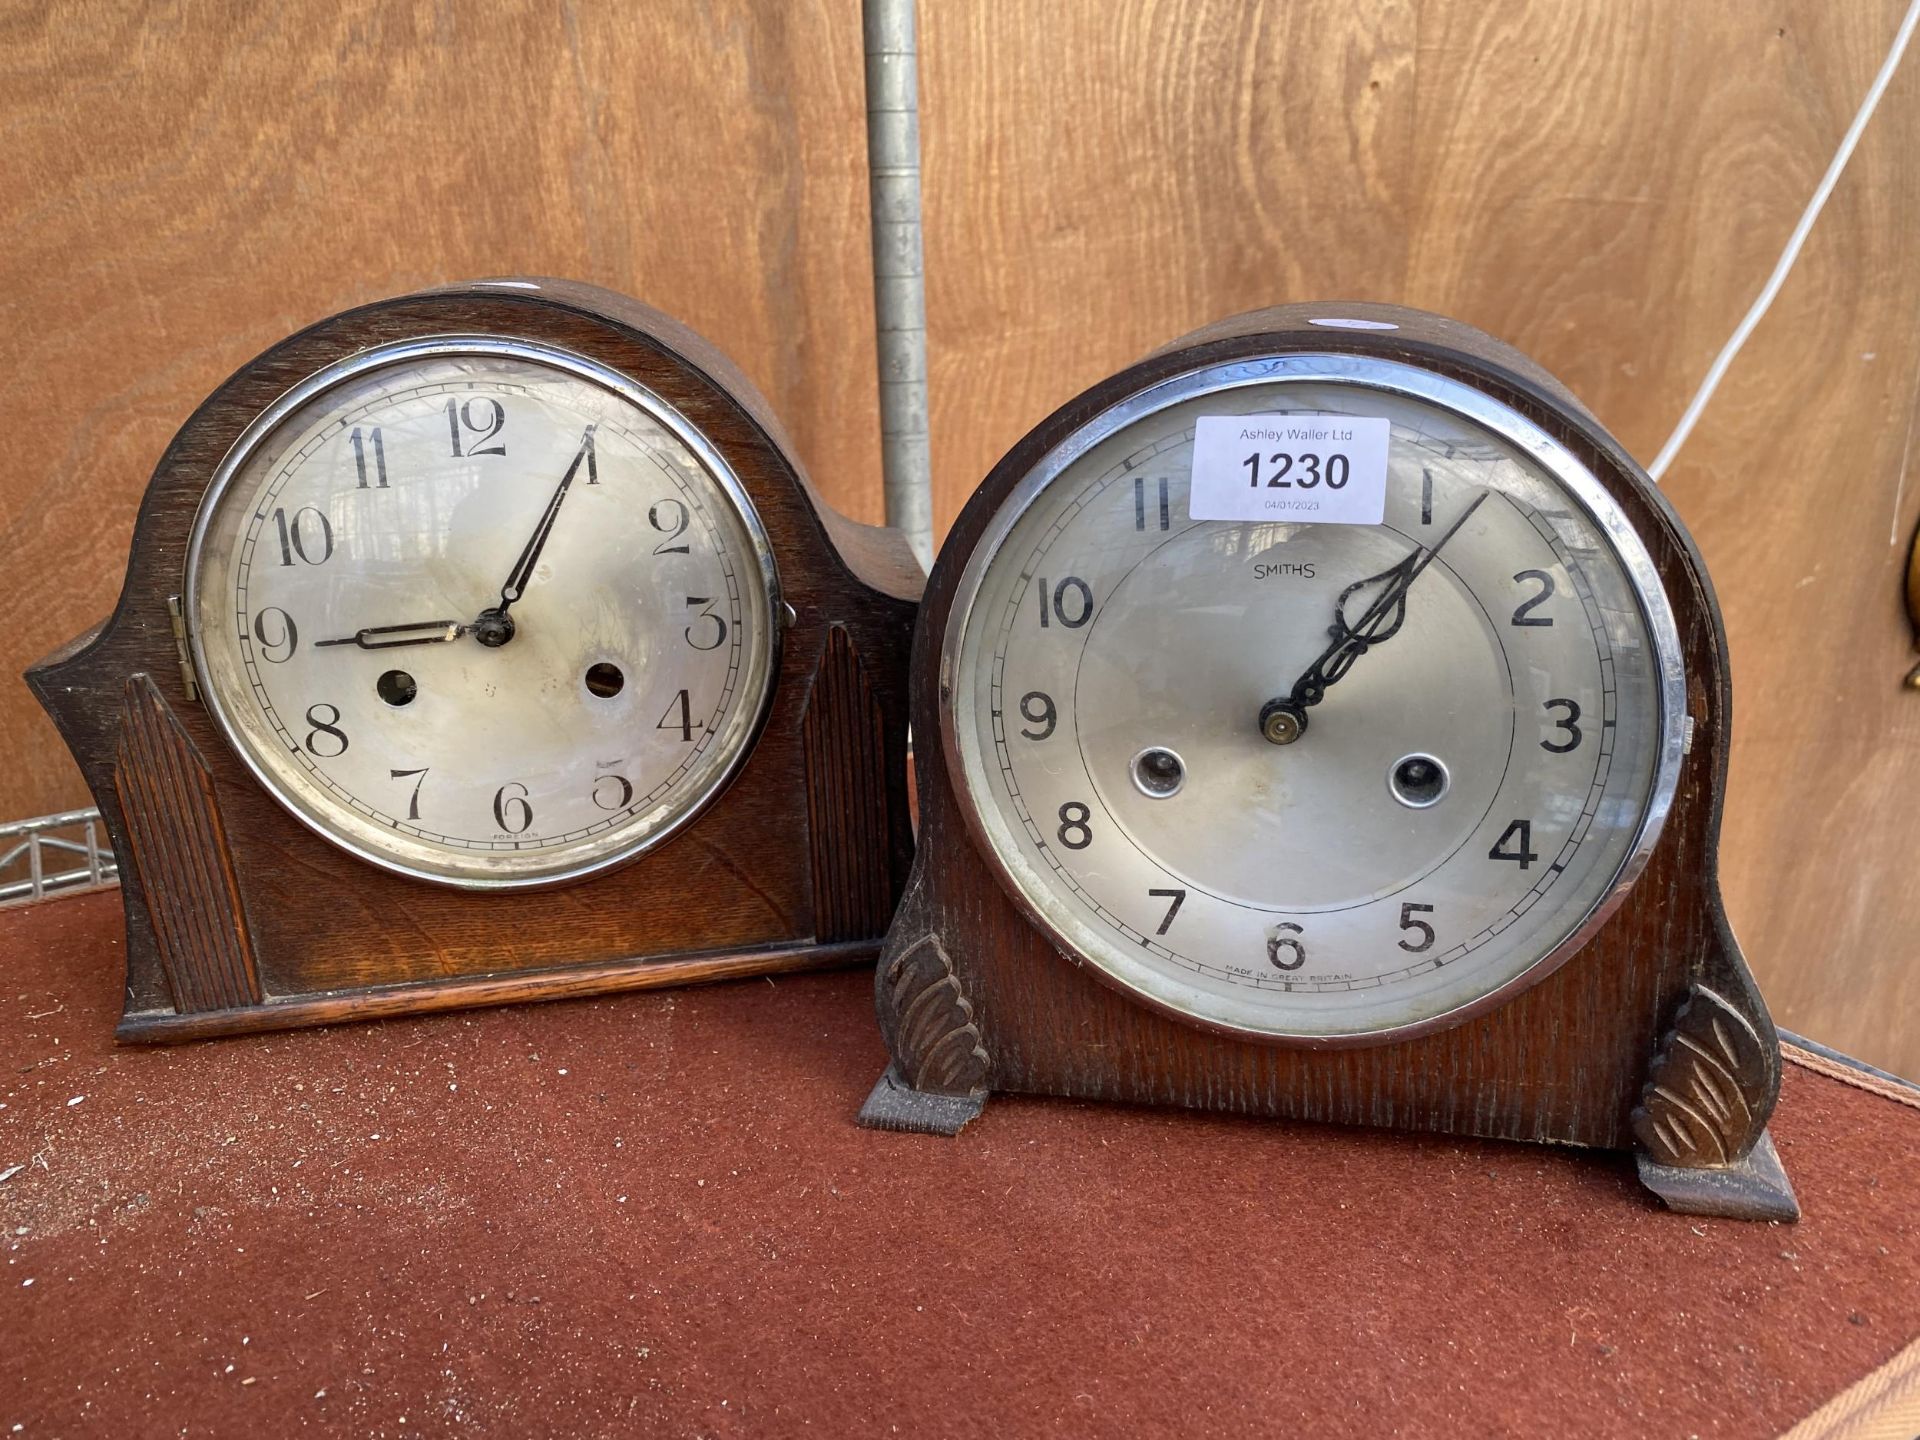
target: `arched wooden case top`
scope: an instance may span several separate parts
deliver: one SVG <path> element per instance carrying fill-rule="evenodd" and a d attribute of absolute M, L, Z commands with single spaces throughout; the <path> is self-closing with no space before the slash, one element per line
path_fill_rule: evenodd
<path fill-rule="evenodd" d="M 868 1125 L 954 1134 L 998 1090 L 1613 1148 L 1638 1148 L 1644 1177 L 1676 1208 L 1778 1216 L 1797 1212 L 1764 1130 L 1779 1084 L 1778 1039 L 1722 911 L 1714 857 L 1727 761 L 1730 692 L 1722 622 L 1701 560 L 1680 522 L 1642 470 L 1566 389 L 1517 352 L 1470 327 L 1395 306 L 1343 304 L 1283 307 L 1247 314 L 1192 334 L 1071 400 L 1020 441 L 982 482 L 947 537 L 930 577 L 916 629 L 911 688 L 921 829 L 918 855 L 876 976 L 878 1016 L 893 1060 L 861 1113 Z M 1538 424 L 1601 480 L 1650 554 L 1673 613 L 1684 664 L 1688 741 L 1666 824 L 1631 891 L 1568 961 L 1495 1008 L 1433 1033 L 1338 1049 L 1267 1043 L 1202 1027 L 1144 1004 L 1065 954 L 1016 902 L 970 830 L 941 739 L 943 648 L 964 571 L 1006 501 L 1039 462 L 1096 417 L 1161 381 L 1223 364 L 1301 353 L 1381 356 L 1465 383 Z"/>
<path fill-rule="evenodd" d="M 542 279 L 480 282 L 374 303 L 322 321 L 270 349 L 223 384 L 184 425 L 159 462 L 137 520 L 123 593 L 111 618 L 30 670 L 27 678 L 80 762 L 120 857 L 129 940 L 124 1040 L 167 1040 L 526 999 L 560 997 L 857 963 L 875 955 L 910 863 L 912 836 L 907 804 L 905 662 L 922 575 L 901 535 L 848 522 L 821 503 L 762 398 L 733 366 L 686 327 L 630 299 L 582 284 Z M 197 695 L 181 610 L 190 534 L 212 476 L 252 422 L 304 381 L 373 347 L 437 336 L 503 337 L 574 355 L 663 399 L 726 461 L 771 546 L 785 622 L 765 718 L 732 780 L 679 831 L 618 868 L 556 888 L 484 893 L 425 883 L 369 865 L 306 828 L 260 786 Z"/>

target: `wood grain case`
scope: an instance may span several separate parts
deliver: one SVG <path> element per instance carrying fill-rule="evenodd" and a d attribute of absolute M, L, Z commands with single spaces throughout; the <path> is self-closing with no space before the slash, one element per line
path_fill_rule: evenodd
<path fill-rule="evenodd" d="M 1746 1028 L 1740 1065 L 1722 1066 L 1740 1096 L 1720 1129 L 1730 1164 L 1759 1153 L 1780 1082 L 1777 1036 L 1724 915 L 1715 867 L 1727 759 L 1730 691 L 1721 619 L 1704 569 L 1682 525 L 1638 467 L 1564 388 L 1520 354 L 1469 327 L 1396 307 L 1344 304 L 1259 310 L 1194 333 L 1092 388 L 1041 422 L 989 474 L 960 515 L 933 568 L 916 630 L 911 691 L 915 733 L 939 736 L 940 647 L 962 571 L 993 516 L 1022 478 L 1062 440 L 1121 399 L 1178 373 L 1286 351 L 1357 352 L 1407 362 L 1468 383 L 1516 409 L 1571 449 L 1621 505 L 1653 557 L 1678 623 L 1693 731 L 1671 811 L 1649 862 L 1625 901 L 1571 960 L 1503 1006 L 1437 1034 L 1359 1048 L 1317 1051 L 1226 1037 L 1171 1018 L 1134 1000 L 1056 946 L 1015 904 L 975 847 L 937 742 L 916 754 L 921 827 L 918 857 L 876 978 L 877 1009 L 893 1062 L 862 1114 L 870 1125 L 954 1133 L 994 1089 L 1607 1148 L 1634 1147 L 1636 1110 L 1662 1103 L 1649 1074 L 1657 1049 L 1677 1057 L 1664 1084 L 1684 1105 L 1686 1086 L 1721 1083 L 1684 1038 L 1662 1037 L 1696 996 L 1695 1022 L 1717 1004 Z M 1397 327 L 1373 332 L 1312 327 L 1310 317 L 1332 313 Z M 1698 1169 L 1707 1151 L 1662 1150 L 1675 1169 Z M 1742 1197 L 1721 1213 L 1748 1213 L 1755 1201 Z M 1771 1212 L 1792 1208 L 1789 1189 Z"/>
<path fill-rule="evenodd" d="M 730 363 L 683 326 L 633 300 L 572 282 L 541 280 L 524 289 L 476 283 L 369 305 L 320 322 L 269 350 L 222 385 L 183 426 L 157 465 L 136 524 L 126 580 L 113 617 L 29 670 L 27 678 L 81 764 L 123 865 L 129 952 L 122 1039 L 167 1040 L 507 1001 L 571 996 L 869 961 L 907 873 L 913 843 L 907 804 L 905 663 L 922 575 L 900 535 L 847 521 L 822 504 L 765 403 Z M 189 529 L 215 469 L 251 419 L 301 380 L 364 348 L 428 334 L 527 338 L 579 354 L 656 391 L 700 429 L 737 473 L 772 542 L 784 600 L 792 608 L 766 723 L 734 781 L 682 832 L 613 873 L 552 890 L 483 895 L 422 884 L 360 862 L 308 830 L 259 787 L 189 689 L 168 601 L 182 594 Z"/>

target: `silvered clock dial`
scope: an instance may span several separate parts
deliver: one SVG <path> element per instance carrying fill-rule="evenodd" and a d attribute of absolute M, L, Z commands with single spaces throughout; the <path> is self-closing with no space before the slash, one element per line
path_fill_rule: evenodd
<path fill-rule="evenodd" d="M 1655 843 L 1674 787 L 1682 743 L 1683 672 L 1671 614 L 1647 553 L 1588 469 L 1538 427 L 1454 381 L 1382 357 L 1312 354 L 1206 367 L 1149 388 L 1103 415 L 1026 478 L 972 554 L 944 636 L 943 742 L 967 818 L 1018 901 L 1076 955 L 1134 995 L 1185 1017 L 1254 1036 L 1348 1043 L 1434 1027 L 1485 1007 L 1562 959 Z M 1391 423 L 1385 516 L 1379 525 L 1198 521 L 1188 513 L 1196 421 L 1200 416 L 1366 416 Z M 1275 442 L 1248 440 L 1246 453 L 1266 461 Z"/>
<path fill-rule="evenodd" d="M 729 465 L 687 419 L 655 393 L 581 356 L 521 340 L 455 335 L 374 348 L 310 378 L 261 416 L 215 475 L 195 524 L 185 577 L 196 659 L 211 710 L 265 787 L 300 820 L 355 855 L 416 878 L 471 887 L 507 888 L 577 879 L 628 859 L 669 836 L 721 788 L 742 760 L 765 711 L 780 648 L 780 597 L 770 541 Z"/>
<path fill-rule="evenodd" d="M 922 772 L 922 853 L 879 977 L 880 1011 L 895 1061 L 866 1112 L 873 1123 L 951 1129 L 994 1087 L 1604 1144 L 1624 1144 L 1638 1122 L 1649 1154 L 1730 1164 L 1754 1152 L 1777 1077 L 1772 1031 L 1721 916 L 1710 861 L 1726 705 L 1716 612 L 1691 546 L 1644 476 L 1566 392 L 1521 357 L 1465 327 L 1389 307 L 1292 308 L 1243 318 L 1170 347 L 1070 404 L 1016 447 L 981 487 L 941 551 L 920 620 Z M 1647 1089 L 1654 1015 L 1728 1041 L 1706 1069 Z M 1715 1112 L 1723 1094 L 1741 1094 L 1738 1120 Z"/>

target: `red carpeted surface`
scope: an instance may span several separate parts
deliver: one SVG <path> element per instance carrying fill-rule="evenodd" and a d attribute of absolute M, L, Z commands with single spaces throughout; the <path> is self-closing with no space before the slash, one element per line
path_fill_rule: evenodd
<path fill-rule="evenodd" d="M 866 973 L 822 976 L 148 1050 L 115 1048 L 121 909 L 111 893 L 0 914 L 0 1169 L 6 1264 L 0 1276 L 0 1436 L 549 1434 L 1391 1434 L 1774 1435 L 1920 1334 L 1920 1112 L 1791 1066 L 1775 1134 L 1807 1213 L 1798 1228 L 1674 1217 L 1640 1192 L 1623 1157 L 1003 1098 L 957 1142 L 861 1131 L 851 1118 L 882 1063 Z"/>

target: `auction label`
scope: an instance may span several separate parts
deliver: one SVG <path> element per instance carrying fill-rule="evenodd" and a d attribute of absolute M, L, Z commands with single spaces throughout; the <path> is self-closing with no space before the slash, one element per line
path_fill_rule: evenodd
<path fill-rule="evenodd" d="M 1270 415 L 1204 416 L 1197 419 L 1189 502 L 1190 516 L 1196 520 L 1265 521 L 1378 525 L 1384 517 L 1391 420 L 1341 415 L 1278 414 Z"/>

